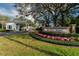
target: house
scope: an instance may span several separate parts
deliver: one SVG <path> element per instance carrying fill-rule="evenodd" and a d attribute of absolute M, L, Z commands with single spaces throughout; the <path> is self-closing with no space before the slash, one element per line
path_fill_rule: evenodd
<path fill-rule="evenodd" d="M 27 21 L 23 21 L 19 20 L 20 21 L 16 20 L 12 20 L 14 21 L 10 21 L 6 22 L 5 27 L 6 30 L 17 31 L 32 31 L 33 27 L 32 29 L 32 25 L 31 27 L 28 23 L 25 22 Z"/>
<path fill-rule="evenodd" d="M 7 24 L 6 22 L 6 30 L 18 31 L 20 31 L 20 25 L 19 25 L 16 23 L 12 22 L 8 22 Z"/>

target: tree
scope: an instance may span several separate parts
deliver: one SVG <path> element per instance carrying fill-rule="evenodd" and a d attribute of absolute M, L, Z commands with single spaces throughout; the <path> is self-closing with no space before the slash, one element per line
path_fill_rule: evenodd
<path fill-rule="evenodd" d="M 78 16 L 74 18 L 76 19 L 72 22 L 75 24 L 78 26 L 79 26 L 79 16 Z"/>
<path fill-rule="evenodd" d="M 69 3 L 71 4 L 67 3 L 56 3 L 54 4 L 42 4 L 45 9 L 52 14 L 54 23 L 56 27 L 57 19 L 58 21 L 60 17 L 61 26 L 62 25 L 63 27 L 65 17 L 71 18 L 73 12 L 73 14 L 74 14 L 77 8 L 77 12 L 79 12 L 78 8 L 79 10 L 79 4 L 75 4 Z"/>
<path fill-rule="evenodd" d="M 0 15 L 0 28 L 4 29 L 5 22 L 6 23 L 9 19 L 9 17 L 2 15 Z"/>
<path fill-rule="evenodd" d="M 56 27 L 57 21 L 60 20 L 61 24 L 60 25 L 63 26 L 65 17 L 71 18 L 73 12 L 73 14 L 76 13 L 74 12 L 76 9 L 79 9 L 79 4 L 72 4 L 72 3 L 39 3 L 39 4 L 17 4 L 18 9 L 21 15 L 27 16 L 31 14 L 37 20 L 42 15 L 45 20 L 45 23 L 49 24 L 50 23 L 50 21 L 53 21 L 53 22 Z M 51 19 L 51 20 L 48 20 Z M 48 13 L 46 14 L 46 13 Z M 51 15 L 49 16 L 49 15 Z M 51 16 L 51 17 L 50 17 Z"/>

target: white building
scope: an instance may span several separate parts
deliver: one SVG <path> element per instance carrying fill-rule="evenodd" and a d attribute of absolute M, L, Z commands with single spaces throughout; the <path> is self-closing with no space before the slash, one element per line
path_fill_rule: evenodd
<path fill-rule="evenodd" d="M 17 24 L 13 22 L 9 23 L 6 23 L 6 30 L 18 31 L 20 31 L 20 25 Z"/>

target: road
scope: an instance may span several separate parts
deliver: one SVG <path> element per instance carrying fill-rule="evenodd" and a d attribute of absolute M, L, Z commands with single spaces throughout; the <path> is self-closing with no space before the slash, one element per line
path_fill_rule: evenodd
<path fill-rule="evenodd" d="M 0 36 L 5 36 L 9 35 L 20 34 L 27 34 L 29 32 L 0 32 Z"/>

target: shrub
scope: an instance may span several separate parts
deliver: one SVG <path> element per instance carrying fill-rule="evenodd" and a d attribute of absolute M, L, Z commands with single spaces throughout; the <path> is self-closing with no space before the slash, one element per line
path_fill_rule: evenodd
<path fill-rule="evenodd" d="M 6 32 L 6 30 L 2 29 L 0 29 L 0 32 Z"/>
<path fill-rule="evenodd" d="M 79 34 L 76 33 L 72 34 L 73 33 L 65 34 L 58 33 L 50 32 L 42 32 L 40 33 L 51 35 L 56 36 L 67 37 L 79 37 Z"/>
<path fill-rule="evenodd" d="M 79 41 L 79 37 L 75 37 L 74 40 Z"/>
<path fill-rule="evenodd" d="M 36 28 L 37 31 L 41 32 L 43 29 L 41 26 L 40 28 Z"/>

